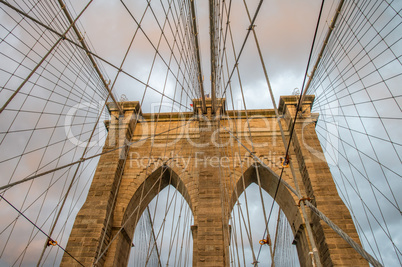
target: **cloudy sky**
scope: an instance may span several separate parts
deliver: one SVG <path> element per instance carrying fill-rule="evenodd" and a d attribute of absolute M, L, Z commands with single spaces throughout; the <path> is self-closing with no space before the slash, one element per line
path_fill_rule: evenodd
<path fill-rule="evenodd" d="M 255 27 L 271 81 L 277 101 L 281 94 L 291 94 L 295 88 L 300 88 L 302 83 L 321 3 L 320 1 L 266 1 L 262 6 L 258 17 L 255 23 Z M 116 65 L 120 65 L 134 31 L 137 26 L 119 1 L 95 1 L 82 17 L 81 21 L 85 30 L 85 34 L 92 43 L 97 54 Z M 240 60 L 240 68 L 245 94 L 258 91 L 267 93 L 265 82 L 253 38 L 249 39 L 245 48 L 244 55 Z M 154 54 L 154 50 L 143 34 L 139 33 L 131 51 L 125 67 L 133 75 L 146 81 Z M 201 52 L 202 71 L 204 76 L 204 84 L 206 93 L 210 91 L 210 54 L 208 1 L 196 1 Z M 238 53 L 246 35 L 249 23 L 242 1 L 233 1 L 230 20 L 236 53 Z M 121 83 L 116 88 L 117 93 L 124 94 L 131 100 L 137 100 L 140 89 L 134 82 L 132 87 L 124 76 Z M 142 26 L 156 46 L 160 32 L 155 23 L 155 19 L 150 15 L 145 17 Z M 329 2 L 324 7 L 320 32 L 323 39 L 323 31 L 331 19 L 337 3 Z M 247 104 L 252 108 L 266 108 L 270 101 L 268 95 L 260 98 L 246 97 Z M 127 3 L 127 6 L 138 22 L 146 7 L 145 1 L 141 3 Z M 249 12 L 253 15 L 259 1 L 247 1 Z M 73 1 L 73 5 L 79 10 L 85 4 L 80 1 Z M 158 17 L 163 22 L 160 8 L 155 3 L 155 11 Z M 155 78 L 150 83 L 160 87 Z M 157 66 L 156 73 L 160 70 L 164 71 L 163 66 Z M 228 39 L 228 50 L 232 53 L 231 46 Z M 233 61 L 233 54 L 228 53 L 229 59 Z M 168 49 L 162 44 L 160 50 Z"/>

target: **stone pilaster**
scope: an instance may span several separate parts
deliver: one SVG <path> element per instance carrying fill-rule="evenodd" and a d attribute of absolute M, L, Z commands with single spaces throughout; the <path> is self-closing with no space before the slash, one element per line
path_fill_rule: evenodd
<path fill-rule="evenodd" d="M 292 143 L 296 157 L 293 161 L 298 163 L 305 191 L 301 192 L 302 196 L 311 198 L 314 205 L 337 225 L 357 242 L 361 244 L 349 211 L 344 203 L 341 199 L 338 193 L 327 163 L 325 160 L 322 149 L 315 130 L 315 123 L 319 114 L 311 114 L 310 111 L 314 100 L 314 96 L 306 96 L 304 103 L 299 112 L 296 120 L 295 129 L 292 140 Z M 321 262 L 324 266 L 367 266 L 367 262 L 335 232 L 310 211 L 310 220 L 316 244 L 319 251 Z M 284 114 L 288 129 L 293 125 L 298 98 L 297 96 L 287 96 L 280 99 L 280 111 Z"/>
<path fill-rule="evenodd" d="M 95 262 L 101 252 L 109 243 L 111 235 L 113 216 L 108 216 L 113 213 L 115 196 L 118 192 L 118 185 L 121 178 L 127 152 L 125 145 L 127 141 L 131 139 L 136 119 L 136 115 L 140 112 L 138 102 L 124 102 L 122 105 L 124 110 L 124 114 L 119 115 L 117 108 L 111 103 L 108 104 L 108 108 L 111 115 L 111 121 L 107 122 L 109 133 L 103 152 L 122 147 L 111 152 L 101 155 L 99 161 L 86 201 L 79 212 L 77 216 L 67 245 L 66 250 L 85 266 L 92 266 Z M 80 266 L 73 258 L 65 254 L 62 260 L 61 266 Z M 105 256 L 98 261 L 99 265 L 103 265 Z"/>
<path fill-rule="evenodd" d="M 207 98 L 206 105 L 206 114 L 201 114 L 201 102 L 195 102 L 195 112 L 198 113 L 199 125 L 199 142 L 200 146 L 197 150 L 197 156 L 204 159 L 197 164 L 198 178 L 198 196 L 197 219 L 196 224 L 192 226 L 192 230 L 194 243 L 193 250 L 193 266 L 229 266 L 229 252 L 228 248 L 229 244 L 229 231 L 227 211 L 227 204 L 223 199 L 222 185 L 224 178 L 221 176 L 219 164 L 211 164 L 219 158 L 219 149 L 214 145 L 219 137 L 218 135 L 219 115 L 223 110 L 224 103 L 221 99 L 217 99 L 219 104 L 215 114 L 211 114 L 211 101 Z"/>

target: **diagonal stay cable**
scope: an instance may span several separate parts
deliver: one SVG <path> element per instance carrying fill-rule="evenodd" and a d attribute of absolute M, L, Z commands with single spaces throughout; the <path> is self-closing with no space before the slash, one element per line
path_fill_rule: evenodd
<path fill-rule="evenodd" d="M 49 236 L 38 226 L 34 223 L 19 210 L 0 194 L 0 197 L 7 203 L 23 217 L 35 227 L 47 237 L 48 237 L 50 243 L 51 241 L 53 245 L 54 244 L 55 244 L 72 258 L 80 265 L 84 267 L 85 266 L 72 255 L 61 246 Z"/>
<path fill-rule="evenodd" d="M 223 97 L 226 93 L 227 87 L 228 87 L 231 81 L 231 79 L 235 71 L 240 59 L 251 31 L 253 30 L 255 21 L 257 17 L 261 7 L 263 0 L 260 0 L 252 20 L 248 29 L 239 53 L 236 58 L 235 63 L 231 72 L 228 78 L 228 80 L 223 92 L 222 95 Z"/>
<path fill-rule="evenodd" d="M 0 190 L 4 190 L 11 187 L 37 178 L 56 171 L 69 167 L 88 160 L 117 150 L 122 149 L 126 147 L 126 145 L 122 145 L 124 146 L 117 147 L 113 149 L 96 154 L 89 157 L 83 158 L 79 160 L 73 162 L 53 169 L 30 177 L 27 177 L 16 182 L 10 183 L 6 185 L 2 186 L 0 186 Z M 134 144 L 148 140 L 164 134 L 170 131 L 186 126 L 190 123 L 192 123 L 192 121 L 190 121 L 182 125 L 150 136 L 137 140 L 138 141 L 129 142 L 127 146 L 129 147 Z"/>
<path fill-rule="evenodd" d="M 66 35 L 69 31 L 70 29 L 74 27 L 75 23 L 89 6 L 92 2 L 94 0 L 90 0 L 80 13 L 75 20 L 72 21 L 70 25 L 64 32 L 60 37 L 41 59 L 38 64 L 34 67 L 30 73 L 14 92 L 8 99 L 0 109 L 0 113 L 5 109 L 12 100 L 19 92 L 26 83 L 52 52 L 59 44 L 62 40 L 64 40 Z M 0 2 L 4 3 L 6 2 L 2 1 Z"/>
<path fill-rule="evenodd" d="M 0 4 L 1 3 L 12 9 L 18 13 L 28 18 L 36 23 L 41 26 L 46 28 L 48 30 L 57 35 L 64 40 L 69 42 L 85 51 L 85 53 L 89 54 L 107 64 L 113 68 L 123 73 L 134 80 L 146 86 L 157 93 L 161 95 L 183 107 L 188 110 L 190 110 L 190 108 L 182 104 L 177 101 L 166 95 L 161 93 L 160 91 L 136 77 L 107 60 L 101 57 L 95 53 L 87 49 L 81 45 L 70 39 L 64 35 L 58 32 L 41 22 L 8 3 L 3 0 L 0 0 Z"/>
<path fill-rule="evenodd" d="M 322 0 L 320 10 L 317 21 L 313 40 L 311 46 L 308 62 L 306 68 L 300 96 L 302 96 L 303 90 L 305 83 L 311 59 L 318 30 L 320 20 L 325 0 Z M 308 222 L 308 218 L 305 214 L 304 206 L 301 206 L 302 212 L 304 217 L 306 221 L 306 227 L 311 244 L 313 248 L 313 254 L 317 265 L 321 266 L 320 260 L 312 234 L 312 230 Z M 299 97 L 298 105 L 297 106 L 294 119 L 290 129 L 289 140 L 286 147 L 286 141 L 282 132 L 282 138 L 284 142 L 285 148 L 286 149 L 285 158 L 288 158 L 291 142 L 299 108 L 301 104 L 301 97 Z M 269 217 L 270 218 L 278 189 L 279 187 L 279 182 L 275 192 L 274 201 L 272 204 Z M 270 91 L 271 92 L 270 85 L 265 67 L 265 63 L 263 65 L 264 71 Z M 299 189 L 296 181 L 296 194 L 300 199 L 299 193 Z M 293 176 L 295 180 L 295 176 L 292 163 L 292 162 L 289 163 L 291 167 Z M 279 181 L 281 181 L 283 173 L 283 168 L 279 177 Z M 266 224 L 263 237 L 268 229 L 268 224 Z M 261 250 L 262 246 L 261 245 L 258 253 L 257 260 L 258 260 Z M 254 34 L 256 41 L 257 41 L 254 29 L 251 28 Z M 260 58 L 263 63 L 261 52 L 260 54 Z M 282 124 L 278 121 L 280 128 Z M 272 92 L 271 97 L 274 103 Z M 277 118 L 279 121 L 278 113 Z M 259 48 L 258 44 L 256 48 Z M 277 109 L 275 108 L 277 114 Z M 283 130 L 280 131 L 283 132 Z"/>
<path fill-rule="evenodd" d="M 134 16 L 127 6 L 123 1 L 124 0 L 120 0 L 121 3 L 124 7 L 130 16 L 144 35 L 145 37 L 149 42 L 152 47 L 155 51 L 155 59 L 157 54 L 168 70 L 177 81 L 179 79 L 173 72 L 170 66 L 163 56 L 162 55 L 159 50 L 159 43 L 157 48 L 153 42 L 152 42 L 150 38 L 141 25 Z M 164 31 L 165 26 L 166 25 L 160 26 L 159 21 L 158 21 L 156 16 L 153 11 L 153 9 L 151 5 L 149 0 L 146 1 L 148 1 L 148 5 L 155 18 L 157 24 L 161 31 L 160 39 L 159 42 L 160 42 L 164 39 L 168 45 L 169 47 L 170 52 L 171 50 L 173 56 L 177 64 L 177 60 L 174 55 L 173 50 L 166 38 Z M 166 16 L 165 24 L 167 19 L 168 21 L 168 17 Z M 184 88 L 185 88 L 183 84 L 180 85 Z M 181 68 L 179 65 L 179 69 L 181 70 Z M 188 85 L 188 81 L 186 84 Z M 183 76 L 185 77 L 184 73 Z"/>

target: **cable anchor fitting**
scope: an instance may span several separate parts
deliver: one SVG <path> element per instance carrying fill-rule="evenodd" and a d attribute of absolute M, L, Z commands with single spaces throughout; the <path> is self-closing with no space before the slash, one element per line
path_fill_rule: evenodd
<path fill-rule="evenodd" d="M 286 154 L 285 157 L 280 157 L 281 163 L 282 168 L 288 168 L 289 166 L 290 158 L 289 154 Z"/>
<path fill-rule="evenodd" d="M 259 244 L 262 245 L 268 244 L 268 246 L 271 246 L 271 241 L 269 235 L 267 235 L 266 239 L 263 239 L 259 241 Z"/>
<path fill-rule="evenodd" d="M 300 204 L 303 200 L 303 204 L 306 200 L 309 201 L 310 201 L 314 199 L 315 198 L 306 197 L 302 197 L 300 200 L 299 198 L 298 205 L 296 206 L 300 207 Z"/>
<path fill-rule="evenodd" d="M 47 247 L 50 246 L 57 246 L 57 241 L 54 240 L 49 237 L 47 241 Z"/>

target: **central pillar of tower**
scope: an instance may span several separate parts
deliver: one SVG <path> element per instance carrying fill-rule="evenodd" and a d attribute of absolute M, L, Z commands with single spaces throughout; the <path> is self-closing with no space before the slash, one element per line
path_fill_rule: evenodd
<path fill-rule="evenodd" d="M 207 98 L 206 105 L 207 114 L 201 114 L 201 109 L 197 110 L 196 106 L 202 106 L 195 103 L 196 113 L 198 113 L 199 129 L 199 142 L 200 146 L 197 153 L 196 158 L 198 174 L 198 191 L 197 224 L 192 226 L 192 230 L 194 243 L 193 250 L 193 266 L 229 266 L 229 239 L 230 235 L 228 221 L 227 202 L 223 199 L 225 195 L 223 189 L 222 176 L 219 165 L 215 163 L 220 157 L 217 145 L 219 142 L 219 130 L 220 114 L 225 105 L 223 99 L 217 99 L 218 104 L 215 108 L 215 114 L 212 114 L 212 108 L 211 101 Z"/>

